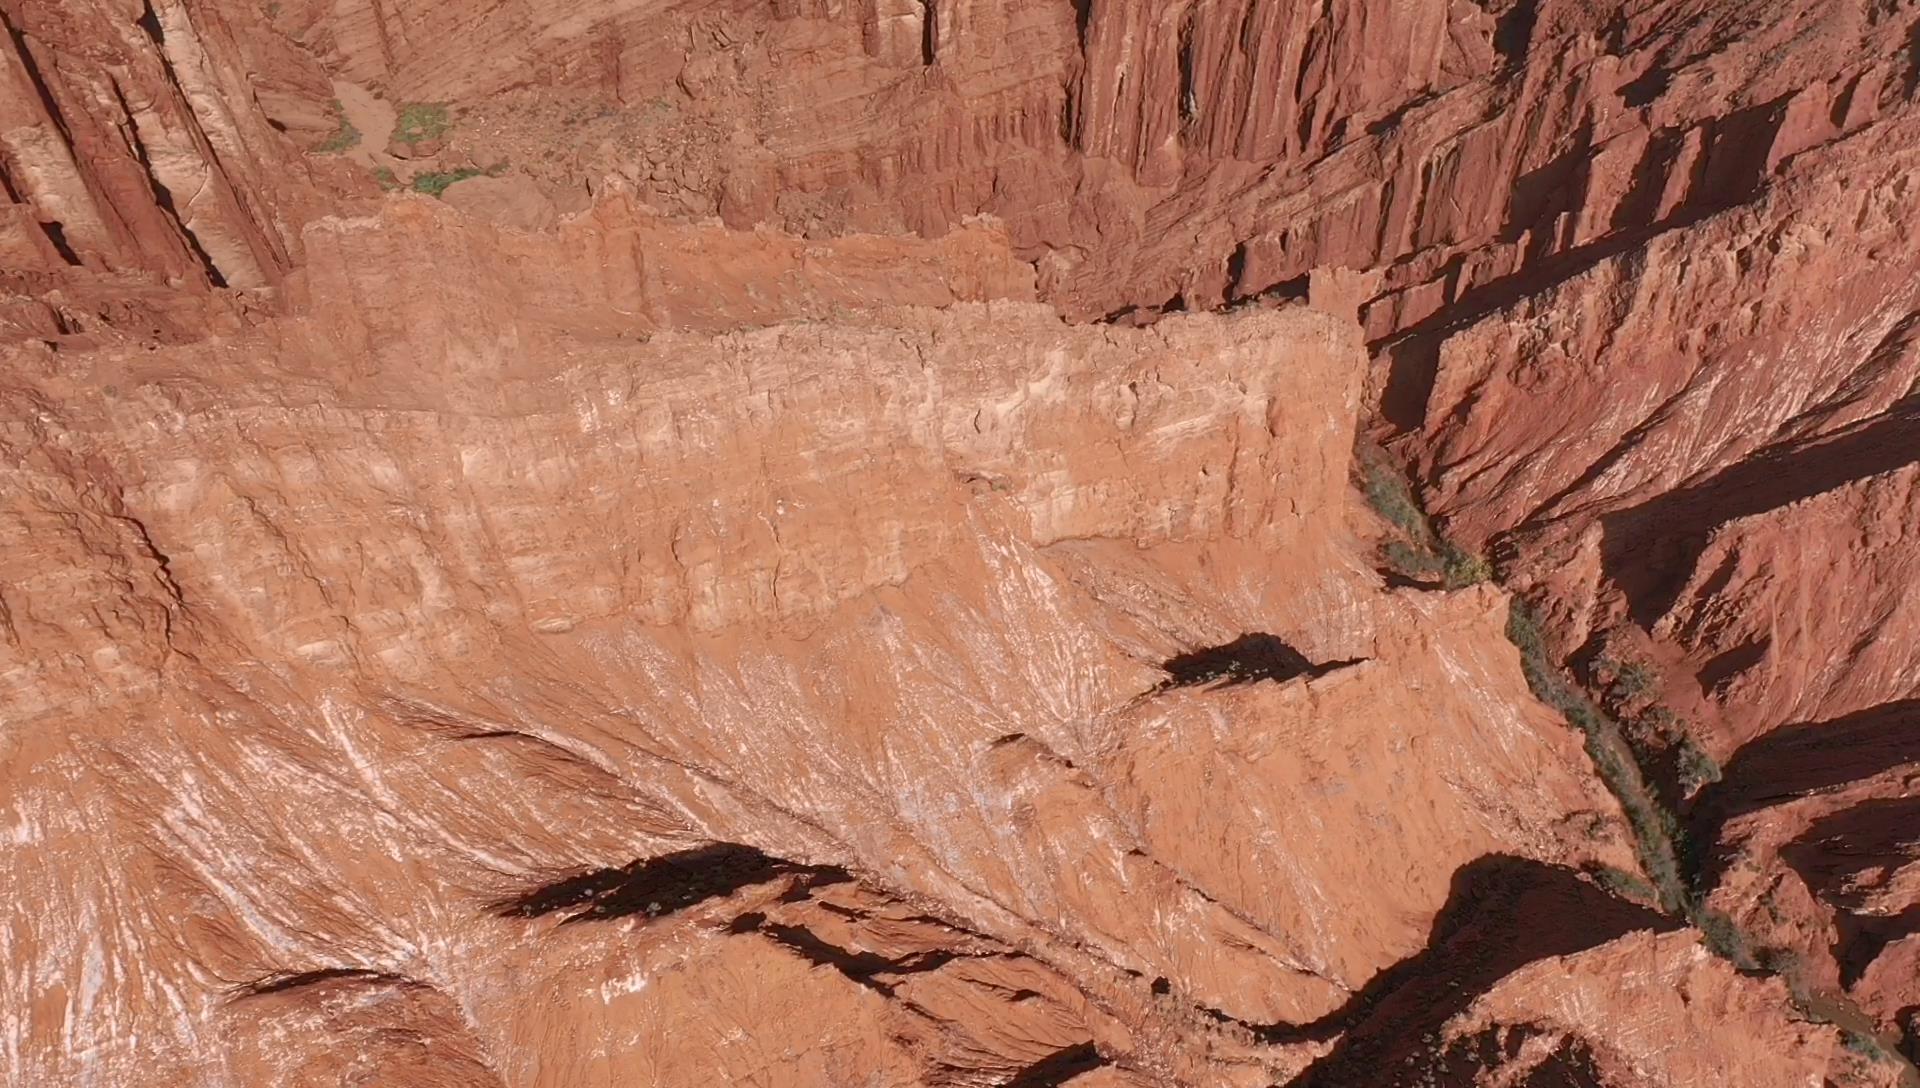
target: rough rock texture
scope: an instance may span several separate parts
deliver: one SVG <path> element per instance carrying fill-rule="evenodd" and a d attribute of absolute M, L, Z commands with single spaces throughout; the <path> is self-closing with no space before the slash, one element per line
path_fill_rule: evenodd
<path fill-rule="evenodd" d="M 1491 1068 L 1508 1084 L 1605 1083 L 1800 1085 L 1820 1083 L 1840 1061 L 1828 1033 L 1782 1014 L 1789 995 L 1781 983 L 1741 985 L 1732 967 L 1684 935 L 1641 932 L 1558 961 L 1542 961 L 1515 972 L 1442 1027 L 1442 1047 L 1432 1060 L 1440 1083 L 1452 1076 Z M 1755 1036 L 1776 1041 L 1773 1047 L 1758 1050 L 1750 1042 Z"/>
<path fill-rule="evenodd" d="M 11 1073 L 35 1081 L 163 1066 L 189 1080 L 224 1062 L 344 1063 L 347 1056 L 229 1050 L 216 1023 L 244 1006 L 328 1022 L 332 1048 L 373 1027 L 419 1033 L 451 1075 L 568 1085 L 648 1041 L 616 1033 L 575 1054 L 546 1054 L 544 1040 L 608 1022 L 692 1016 L 715 1041 L 749 1027 L 749 1049 L 716 1051 L 729 1075 L 775 1083 L 920 1082 L 942 1067 L 998 1069 L 1100 1039 L 1111 1058 L 1159 1075 L 1206 1079 L 1209 1063 L 1285 1069 L 1287 1052 L 1218 1053 L 1196 1008 L 1253 1024 L 1310 1021 L 1333 1011 L 1383 967 L 1418 951 L 1456 868 L 1496 850 L 1554 863 L 1630 862 L 1571 736 L 1526 696 L 1495 593 L 1389 593 L 1354 556 L 1345 479 L 1363 364 L 1354 332 L 1308 311 L 1187 320 L 1129 334 L 1063 326 L 1044 309 L 1008 306 L 894 312 L 884 325 L 797 325 L 713 339 L 663 333 L 644 346 L 555 330 L 531 360 L 506 321 L 441 355 L 355 352 L 392 313 L 321 310 L 277 325 L 274 339 L 139 356 L 78 375 L 50 365 L 13 392 L 9 448 L 9 780 L 21 783 L 7 873 L 14 903 L 38 907 L 13 928 L 24 1044 Z M 536 888 L 714 842 L 744 844 L 745 872 L 626 893 L 617 875 L 579 924 L 552 931 Z M 1266 670 L 1260 682 L 1199 687 L 1167 658 L 1223 644 L 1222 668 Z M 711 1082 L 714 1053 L 691 1039 L 652 1058 L 657 1083 Z M 813 1004 L 848 1003 L 845 1041 L 817 1041 Z M 1008 1001 L 1035 1020 L 1011 1042 L 956 1043 L 955 1031 L 1010 1031 Z M 327 267 L 322 233 L 376 227 L 320 224 L 307 239 L 316 291 Z M 1152 978 L 1181 998 L 1169 1011 L 1149 1004 Z M 811 1042 L 776 1072 L 762 1052 Z M 1384 847 L 1355 857 L 1336 847 L 1370 835 Z M 79 848 L 99 860 L 82 874 L 60 860 Z M 761 1033 L 785 1019 L 796 1044 Z M 111 909 L 82 937 L 72 921 Z M 584 947 L 603 965 L 578 978 Z"/>
<path fill-rule="evenodd" d="M 1196 308 L 1280 288 L 1320 267 L 1380 268 L 1367 322 L 1375 338 L 1480 305 L 1521 285 L 1537 286 L 1556 260 L 1585 262 L 1749 197 L 1785 159 L 1870 123 L 1907 92 L 1912 14 L 1903 4 L 1855 0 L 1820 7 L 1735 0 L 1666 0 L 1623 7 L 1557 0 L 1401 4 L 1362 0 L 1304 6 L 1258 0 L 1194 0 L 1152 5 L 1101 0 L 785 0 L 697 5 L 652 2 L 452 6 L 425 0 L 291 0 L 278 17 L 336 69 L 401 101 L 447 101 L 475 111 L 485 127 L 514 127 L 514 113 L 578 132 L 586 172 L 621 171 L 686 210 L 814 229 L 945 229 L 977 211 L 1002 216 L 1065 310 L 1080 317 L 1169 303 Z M 525 92 L 534 87 L 596 108 L 555 114 Z"/>
<path fill-rule="evenodd" d="M 284 205 L 298 205 L 303 188 L 283 173 L 303 173 L 303 164 L 281 132 L 310 120 L 308 102 L 326 99 L 323 70 L 290 42 L 266 32 L 252 7 L 183 0 L 46 4 L 10 1 L 0 12 L 7 36 L 0 54 L 0 173 L 9 210 L 4 243 L 12 272 L 57 271 L 70 265 L 113 272 L 146 271 L 168 282 L 257 288 L 278 280 L 298 255 Z"/>
<path fill-rule="evenodd" d="M 1678 711 L 1697 743 L 1726 766 L 1726 780 L 1697 796 L 1688 824 L 1707 879 L 1729 879 L 1712 898 L 1775 951 L 1792 952 L 1807 975 L 1852 988 L 1882 950 L 1894 956 L 1859 994 L 1886 1029 L 1905 1031 L 1920 994 L 1898 951 L 1920 914 L 1906 884 L 1881 879 L 1916 857 L 1901 812 L 1913 763 L 1911 702 L 1920 692 L 1920 635 L 1904 590 L 1920 561 L 1920 509 L 1914 503 L 1915 391 L 1920 385 L 1911 186 L 1915 124 L 1910 60 L 1899 61 L 1900 78 L 1864 77 L 1858 93 L 1803 109 L 1806 92 L 1782 105 L 1782 135 L 1799 119 L 1826 142 L 1795 136 L 1792 153 L 1768 152 L 1768 170 L 1736 206 L 1683 220 L 1647 240 L 1612 234 L 1548 286 L 1491 297 L 1429 333 L 1412 329 L 1388 346 L 1383 410 L 1407 426 L 1430 502 L 1459 540 L 1494 551 L 1512 583 L 1544 596 L 1575 661 L 1625 652 L 1654 666 L 1657 702 Z M 1407 380 L 1431 359 L 1430 386 Z"/>
<path fill-rule="evenodd" d="M 1911 837 L 1920 623 L 1904 591 L 1918 566 L 1914 6 L 1905 2 L 1084 0 L 500 0 L 0 0 L 0 950 L 0 1078 L 15 1084 L 1515 1085 L 1896 1084 L 1920 1023 L 1920 854 Z M 1360 432 L 1391 446 L 1449 537 L 1543 607 L 1552 651 L 1616 713 L 1685 735 L 1693 763 L 1642 769 L 1679 831 L 1687 910 L 1654 910 L 1647 810 L 1529 688 L 1498 586 L 1438 590 L 1377 573 L 1379 524 L 1349 484 Z"/>

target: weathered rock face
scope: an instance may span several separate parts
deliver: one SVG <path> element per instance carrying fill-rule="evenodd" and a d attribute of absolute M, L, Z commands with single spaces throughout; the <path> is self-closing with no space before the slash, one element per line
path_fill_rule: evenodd
<path fill-rule="evenodd" d="M 1559 961 L 1541 961 L 1513 973 L 1444 1025 L 1429 1063 L 1439 1082 L 1491 1068 L 1515 1084 L 1634 1083 L 1683 1084 L 1715 1082 L 1781 1086 L 1817 1084 L 1839 1071 L 1870 1081 L 1888 1074 L 1830 1051 L 1835 1041 L 1819 1027 L 1783 1014 L 1789 998 L 1784 984 L 1743 978 L 1687 935 L 1639 932 Z"/>
<path fill-rule="evenodd" d="M 1916 567 L 1913 12 L 1908 4 L 1581 3 L 901 0 L 756 3 L 0 0 L 0 353 L 0 847 L 8 1084 L 831 1085 L 1894 1084 L 1903 1067 L 1871 1052 L 1912 1027 L 1920 873 L 1910 839 L 1917 621 L 1903 591 Z M 1634 832 L 1567 723 L 1531 695 L 1496 586 L 1439 591 L 1382 577 L 1349 462 L 1361 427 L 1401 452 L 1447 532 L 1548 608 L 1556 650 L 1587 674 L 1626 651 L 1657 667 L 1631 705 L 1675 707 L 1725 775 L 1682 798 L 1692 877 L 1781 977 L 1736 973 L 1638 884 Z"/>
<path fill-rule="evenodd" d="M 1790 157 L 1868 124 L 1906 97 L 1910 20 L 1900 5 L 1851 0 L 1834 7 L 1672 0 L 1624 9 L 1557 0 L 1409 5 L 1362 0 L 1316 5 L 1210 0 L 1151 5 L 1100 0 L 787 0 L 692 7 L 661 3 L 443 5 L 420 0 L 292 0 L 278 17 L 340 72 L 404 100 L 450 101 L 473 109 L 497 135 L 534 123 L 550 148 L 556 127 L 592 134 L 576 156 L 587 174 L 626 173 L 667 205 L 798 228 L 943 230 L 980 211 L 1005 219 L 1023 256 L 1041 262 L 1051 298 L 1074 317 L 1169 304 L 1193 309 L 1292 285 L 1317 267 L 1380 268 L 1366 323 L 1376 339 L 1562 278 L 1555 263 L 1587 261 L 1751 196 Z M 525 89 L 597 104 L 561 117 Z"/>
<path fill-rule="evenodd" d="M 1920 691 L 1920 643 L 1903 589 L 1920 559 L 1920 511 L 1912 500 L 1914 388 L 1920 380 L 1911 189 L 1912 80 L 1862 76 L 1861 92 L 1817 110 L 1791 99 L 1757 188 L 1727 210 L 1687 216 L 1647 240 L 1610 234 L 1549 287 L 1487 296 L 1488 306 L 1441 312 L 1445 323 L 1399 335 L 1382 361 L 1387 414 L 1401 411 L 1434 508 L 1457 537 L 1502 556 L 1510 582 L 1546 595 L 1575 660 L 1605 658 L 1623 644 L 1655 666 L 1657 702 L 1678 711 L 1701 746 L 1726 765 L 1727 780 L 1698 795 L 1689 824 L 1707 879 L 1727 880 L 1712 900 L 1824 983 L 1856 988 L 1885 1028 L 1901 1030 L 1920 992 L 1901 978 L 1898 947 L 1917 917 L 1902 883 L 1881 878 L 1913 863 L 1898 813 L 1912 770 L 1910 703 Z M 1894 957 L 1867 987 L 1861 975 L 1884 950 Z M 1813 126 L 1778 151 L 1794 116 Z"/>
<path fill-rule="evenodd" d="M 166 282 L 261 287 L 277 280 L 297 256 L 287 222 L 303 193 L 296 177 L 306 169 L 282 130 L 324 126 L 324 72 L 292 43 L 268 32 L 253 7 L 182 0 L 87 1 L 68 4 L 8 3 L 0 12 L 8 36 L 0 56 L 0 167 L 9 209 L 4 240 L 10 270 L 57 271 L 67 267 L 151 273 Z"/>
<path fill-rule="evenodd" d="M 1488 852 L 1631 866 L 1608 799 L 1583 773 L 1571 735 L 1531 700 L 1500 635 L 1501 599 L 1388 592 L 1354 559 L 1346 458 L 1364 372 L 1356 331 L 1305 310 L 1169 323 L 1132 333 L 1062 326 L 1047 310 L 1018 305 L 896 312 L 882 323 L 798 325 L 716 338 L 661 333 L 645 346 L 507 319 L 438 355 L 358 354 L 392 312 L 287 318 L 267 339 L 98 361 L 84 376 L 25 359 L 10 423 L 9 780 L 19 783 L 9 883 L 27 1080 L 330 1076 L 348 1064 L 399 1076 L 403 1060 L 464 1080 L 573 1084 L 641 1060 L 660 1083 L 709 1082 L 717 1068 L 767 1081 L 916 1083 L 949 1066 L 1012 1074 L 1099 1041 L 1093 1053 L 1160 1076 L 1261 1078 L 1303 1063 L 1299 1048 L 1217 1042 L 1201 1009 L 1250 1024 L 1310 1022 L 1338 1009 L 1382 968 L 1419 950 L 1455 869 Z M 813 1040 L 816 1011 L 846 1005 L 844 1038 L 768 1072 L 768 1017 Z M 222 1018 L 315 1024 L 326 1043 L 293 1051 L 228 1038 Z M 543 1039 L 687 1020 L 691 1038 L 663 1050 L 649 1033 L 552 1054 Z M 317 224 L 309 291 L 330 290 L 325 253 L 358 233 L 407 238 L 397 223 Z M 636 860 L 735 842 L 727 865 L 619 871 Z M 428 1055 L 378 1051 L 348 1059 L 361 1032 L 419 1033 Z M 421 321 L 459 313 L 446 298 L 414 303 Z M 71 850 L 94 850 L 99 866 L 76 872 Z"/>

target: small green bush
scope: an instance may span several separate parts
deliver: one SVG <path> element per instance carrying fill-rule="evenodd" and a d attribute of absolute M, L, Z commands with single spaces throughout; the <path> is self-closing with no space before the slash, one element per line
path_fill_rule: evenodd
<path fill-rule="evenodd" d="M 1793 949 L 1763 948 L 1755 952 L 1755 958 L 1762 969 L 1781 976 L 1789 982 L 1790 987 L 1797 986 L 1803 967 L 1802 959 L 1799 953 Z"/>
<path fill-rule="evenodd" d="M 1443 565 L 1438 557 L 1403 540 L 1397 539 L 1386 542 L 1382 549 L 1382 557 L 1395 572 L 1410 577 L 1432 576 L 1442 573 Z"/>
<path fill-rule="evenodd" d="M 1842 1029 L 1843 1045 L 1850 1051 L 1872 1062 L 1891 1062 L 1896 1060 L 1880 1040 L 1867 1033 L 1850 1029 Z"/>
<path fill-rule="evenodd" d="M 1430 538 L 1431 532 L 1426 515 L 1414 497 L 1407 481 L 1381 458 L 1368 458 L 1365 468 L 1364 492 L 1370 506 L 1392 525 L 1423 543 Z"/>
<path fill-rule="evenodd" d="M 1461 548 L 1448 541 L 1443 548 L 1443 572 L 1446 586 L 1451 589 L 1459 589 L 1489 581 L 1493 576 L 1492 567 L 1485 558 Z"/>
<path fill-rule="evenodd" d="M 1658 684 L 1658 677 L 1651 667 L 1641 662 L 1628 662 L 1618 670 L 1611 685 L 1611 693 L 1622 700 L 1631 700 L 1636 699 L 1652 691 Z"/>
<path fill-rule="evenodd" d="M 449 171 L 440 171 L 421 174 L 413 178 L 411 184 L 413 191 L 439 198 L 443 195 L 446 189 L 456 182 L 481 175 L 484 171 L 471 167 L 463 167 Z"/>
<path fill-rule="evenodd" d="M 345 115 L 342 103 L 336 98 L 331 101 L 330 110 L 336 118 L 336 130 L 330 137 L 315 148 L 317 152 L 331 154 L 343 152 L 361 143 L 362 135 L 358 129 L 349 122 Z"/>
<path fill-rule="evenodd" d="M 1653 886 L 1639 876 L 1613 866 L 1601 866 L 1591 871 L 1593 878 L 1600 887 L 1616 897 L 1647 904 L 1657 904 L 1658 896 Z"/>
<path fill-rule="evenodd" d="M 1683 734 L 1678 746 L 1677 758 L 1680 782 L 1683 792 L 1690 795 L 1706 784 L 1722 780 L 1722 770 L 1715 760 L 1700 747 L 1691 735 Z"/>
<path fill-rule="evenodd" d="M 1726 915 L 1703 907 L 1695 910 L 1693 921 L 1702 934 L 1708 949 L 1743 971 L 1758 969 L 1759 964 L 1745 935 L 1734 920 Z"/>
<path fill-rule="evenodd" d="M 1656 734 L 1667 735 L 1685 729 L 1676 713 L 1665 705 L 1656 703 L 1649 706 L 1638 714 L 1638 721 Z"/>
<path fill-rule="evenodd" d="M 398 113 L 392 138 L 401 143 L 412 144 L 426 142 L 443 136 L 452 126 L 448 109 L 444 103 L 416 102 L 402 105 Z"/>

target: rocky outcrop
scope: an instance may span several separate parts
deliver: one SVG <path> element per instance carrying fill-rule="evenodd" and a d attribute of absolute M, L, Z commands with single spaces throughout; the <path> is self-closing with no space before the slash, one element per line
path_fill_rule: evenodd
<path fill-rule="evenodd" d="M 322 221 L 308 230 L 297 314 L 252 337 L 159 353 L 99 354 L 85 376 L 51 366 L 12 388 L 7 682 L 16 829 L 6 863 L 22 953 L 54 977 L 99 980 L 56 999 L 8 998 L 30 1019 L 11 1076 L 199 1080 L 226 1063 L 275 1074 L 431 1060 L 453 1082 L 576 1083 L 600 1062 L 651 1052 L 661 1083 L 710 1082 L 716 1066 L 793 1083 L 1102 1062 L 1181 1083 L 1287 1072 L 1319 1044 L 1268 1042 L 1250 1027 L 1322 1018 L 1388 964 L 1417 952 L 1456 868 L 1493 850 L 1562 865 L 1633 865 L 1614 810 L 1561 725 L 1527 696 L 1491 590 L 1439 598 L 1384 589 L 1356 553 L 1345 477 L 1365 366 L 1354 329 L 1307 310 L 1190 320 L 1127 333 L 1067 325 L 1033 304 L 964 305 L 722 334 L 606 331 L 576 317 L 629 305 L 604 275 L 585 300 L 525 294 L 520 267 L 562 268 L 574 235 L 506 239 L 444 292 L 389 292 L 397 257 L 479 252 L 495 230 L 407 200 L 378 221 Z M 796 1001 L 848 1033 L 777 1075 L 757 1056 Z M 663 1018 L 714 1042 L 663 1053 L 639 1035 L 557 1060 L 539 1040 Z M 741 874 L 687 893 L 643 862 L 717 842 L 747 844 Z M 262 1051 L 216 1026 L 245 1009 L 328 1027 L 315 1051 Z M 429 1055 L 336 1052 L 372 1024 L 426 1038 Z M 791 978 L 774 1006 L 745 1001 L 744 978 Z M 1369 835 L 1408 847 L 1351 857 L 1336 847 Z M 1213 645 L 1213 674 L 1160 667 Z M 614 210 L 568 228 L 613 240 Z"/>
<path fill-rule="evenodd" d="M 327 96 L 325 76 L 294 44 L 269 33 L 251 7 L 178 0 L 107 3 L 56 4 L 10 3 L 0 10 L 7 36 L 0 46 L 0 78 L 8 87 L 0 123 L 0 175 L 11 211 L 6 245 L 19 270 L 59 271 L 69 266 L 146 274 L 170 285 L 267 286 L 292 265 L 303 193 L 295 178 L 306 170 L 296 147 L 280 133 L 318 113 Z"/>
<path fill-rule="evenodd" d="M 1800 153 L 1868 125 L 1904 97 L 1910 17 L 1860 0 L 1829 10 L 1672 0 L 1622 12 L 1555 0 L 1406 6 L 1359 0 L 1305 7 L 1250 0 L 1189 0 L 1169 5 L 929 0 L 740 4 L 722 12 L 649 4 L 593 8 L 501 2 L 473 10 L 388 0 L 375 3 L 290 3 L 282 19 L 336 69 L 401 101 L 450 101 L 499 134 L 533 126 L 508 143 L 553 147 L 556 126 L 594 135 L 576 157 L 580 176 L 625 173 L 666 206 L 813 231 L 907 229 L 936 234 L 981 211 L 1005 219 L 1022 255 L 1041 266 L 1048 296 L 1076 318 L 1135 308 L 1203 308 L 1267 292 L 1291 293 L 1315 267 L 1378 268 L 1383 274 L 1367 302 L 1371 338 L 1444 324 L 1564 278 L 1570 270 L 1753 196 L 1771 173 Z M 556 113 L 545 104 L 554 95 L 584 107 Z"/>
<path fill-rule="evenodd" d="M 1513 974 L 1445 1024 L 1425 1061 L 1439 1083 L 1489 1070 L 1523 1084 L 1702 1083 L 1716 1081 L 1754 1085 L 1806 1085 L 1843 1073 L 1866 1083 L 1897 1083 L 1889 1066 L 1843 1050 L 1831 1031 L 1783 1013 L 1789 999 L 1784 984 L 1744 977 L 1686 935 L 1641 932 L 1558 961 L 1539 962 Z"/>

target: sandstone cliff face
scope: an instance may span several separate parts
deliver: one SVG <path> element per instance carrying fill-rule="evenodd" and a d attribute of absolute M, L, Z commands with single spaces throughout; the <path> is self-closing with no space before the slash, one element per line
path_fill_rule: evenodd
<path fill-rule="evenodd" d="M 705 338 L 663 333 L 644 345 L 557 331 L 527 359 L 528 329 L 436 356 L 297 355 L 296 344 L 357 342 L 367 330 L 294 317 L 271 339 L 107 361 L 81 379 L 56 369 L 13 390 L 9 626 L 10 781 L 22 782 L 8 876 L 20 917 L 15 1005 L 27 1015 L 15 1076 L 55 1081 L 91 1068 L 128 1081 L 157 1061 L 188 1081 L 223 1063 L 250 1076 L 331 1076 L 362 1031 L 419 1032 L 445 1073 L 567 1085 L 648 1052 L 656 1083 L 710 1082 L 715 1069 L 768 1083 L 921 1082 L 946 1065 L 1000 1073 L 1099 1041 L 1101 1059 L 1184 1080 L 1288 1070 L 1311 1054 L 1217 1041 L 1205 1013 L 1253 1025 L 1313 1021 L 1337 1010 L 1382 968 L 1417 952 L 1459 866 L 1494 851 L 1556 864 L 1633 863 L 1569 733 L 1527 697 L 1490 591 L 1439 599 L 1386 591 L 1354 555 L 1345 478 L 1364 365 L 1355 333 L 1309 311 L 1183 321 L 1127 334 L 1063 326 L 1044 309 L 1004 304 Z M 847 1006 L 846 1038 L 765 1068 L 766 1026 L 813 1002 Z M 222 1018 L 259 1015 L 328 1025 L 320 1052 L 220 1043 Z M 655 1023 L 655 1006 L 712 1044 L 604 1036 L 600 1047 L 552 1054 L 550 1041 L 607 1021 Z M 669 879 L 630 862 L 733 843 L 744 871 Z M 955 1031 L 1014 1032 L 1014 1041 L 955 1042 Z M 1376 835 L 1382 848 L 1350 857 L 1338 845 Z M 99 858 L 85 873 L 60 860 L 76 849 Z M 1264 683 L 1188 687 L 1217 673 Z"/>
<path fill-rule="evenodd" d="M 1197 309 L 1291 285 L 1317 267 L 1379 268 L 1366 319 L 1374 339 L 1481 308 L 1720 208 L 1748 200 L 1787 159 L 1869 124 L 1904 100 L 1911 15 L 1898 5 L 1851 0 L 1834 7 L 1671 0 L 1618 10 L 1556 0 L 1408 5 L 1359 0 L 1320 5 L 1204 0 L 1157 5 L 986 0 L 810 0 L 694 6 L 654 3 L 442 5 L 416 0 L 290 2 L 281 18 L 337 69 L 403 100 L 469 104 L 496 126 L 536 104 L 513 93 L 538 86 L 634 119 L 605 131 L 615 144 L 568 151 L 593 174 L 614 169 L 688 210 L 802 228 L 943 230 L 980 211 L 1006 219 L 1023 254 L 1043 267 L 1050 296 L 1075 317 L 1169 304 Z M 488 99 L 504 94 L 514 109 L 489 111 Z"/>
<path fill-rule="evenodd" d="M 1893 1084 L 1914 1007 L 1913 676 L 1915 277 L 1911 205 L 1915 12 L 1902 3 L 1336 3 L 915 0 L 447 5 L 411 0 L 0 3 L 0 254 L 0 754 L 7 1082 L 110 1084 Z M 1656 910 L 1646 816 L 1530 687 L 1497 586 L 1440 591 L 1376 573 L 1378 524 L 1349 483 L 1358 432 L 1389 441 L 1448 535 L 1546 608 L 1554 653 L 1589 678 L 1636 654 L 1652 679 L 1606 705 L 1621 716 L 1671 707 L 1723 775 L 1679 786 L 1648 764 L 1700 902 Z M 409 107 L 449 129 L 401 140 Z"/>
<path fill-rule="evenodd" d="M 1634 245 L 1602 244 L 1569 277 L 1531 295 L 1511 295 L 1435 331 L 1434 372 L 1409 443 L 1449 530 L 1503 558 L 1510 582 L 1546 595 L 1563 627 L 1562 647 L 1578 660 L 1608 654 L 1621 640 L 1658 667 L 1658 701 L 1679 711 L 1700 744 L 1726 766 L 1727 780 L 1700 795 L 1689 823 L 1708 880 L 1729 879 L 1713 899 L 1827 982 L 1854 987 L 1864 966 L 1911 929 L 1912 905 L 1893 884 L 1864 907 L 1849 879 L 1815 871 L 1843 861 L 1857 835 L 1881 842 L 1878 865 L 1909 864 L 1893 822 L 1911 758 L 1905 751 L 1919 661 L 1904 595 L 1920 525 L 1910 497 L 1915 380 L 1913 242 L 1908 212 L 1911 80 L 1816 111 L 1788 102 L 1784 116 L 1816 117 L 1840 136 L 1769 159 L 1769 172 L 1747 202 L 1681 223 Z M 1914 989 L 1880 981 L 1866 995 L 1883 1025 L 1903 1030 Z M 1410 372 L 1404 352 L 1385 363 L 1396 377 Z M 1810 808 L 1784 798 L 1834 791 Z M 1417 329 L 1395 344 L 1421 343 Z"/>
<path fill-rule="evenodd" d="M 303 173 L 303 164 L 279 132 L 311 119 L 310 99 L 326 100 L 323 71 L 291 43 L 263 32 L 260 16 L 249 7 L 170 0 L 112 3 L 10 4 L 0 11 L 7 33 L 4 67 L 6 113 L 0 120 L 6 194 L 11 208 L 6 245 L 13 269 L 55 271 L 68 267 L 151 273 L 167 282 L 259 287 L 279 279 L 295 256 L 283 203 L 298 203 L 301 188 L 278 173 Z"/>

